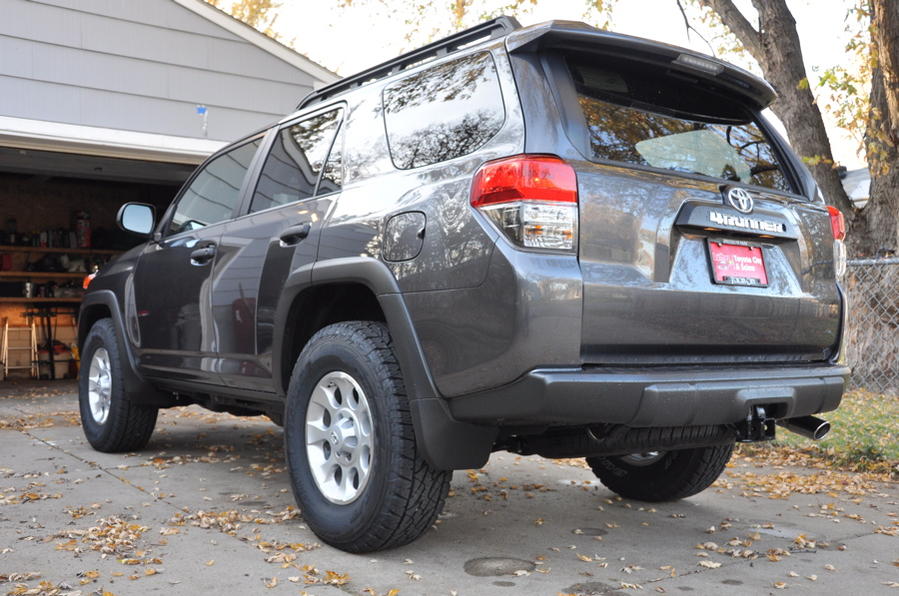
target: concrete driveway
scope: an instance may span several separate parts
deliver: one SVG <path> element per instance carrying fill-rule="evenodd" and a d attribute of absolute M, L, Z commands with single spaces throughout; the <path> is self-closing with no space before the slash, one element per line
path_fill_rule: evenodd
<path fill-rule="evenodd" d="M 455 473 L 446 508 L 437 525 L 417 542 L 393 551 L 357 556 L 320 545 L 295 509 L 281 452 L 282 431 L 264 419 L 241 419 L 192 407 L 162 412 L 151 445 L 141 454 L 107 455 L 91 451 L 77 425 L 77 404 L 73 382 L 48 385 L 21 383 L 0 385 L 0 594 L 303 594 L 630 594 L 637 593 L 756 594 L 789 592 L 847 594 L 899 594 L 899 496 L 896 486 L 845 473 L 761 466 L 757 462 L 737 460 L 715 487 L 689 500 L 659 506 L 621 500 L 596 482 L 591 472 L 576 464 L 498 453 L 483 470 Z"/>

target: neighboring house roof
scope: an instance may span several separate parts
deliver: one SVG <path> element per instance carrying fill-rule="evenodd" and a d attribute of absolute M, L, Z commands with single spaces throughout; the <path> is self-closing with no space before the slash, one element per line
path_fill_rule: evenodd
<path fill-rule="evenodd" d="M 868 200 L 870 192 L 870 174 L 868 168 L 862 168 L 854 170 L 848 171 L 841 181 L 844 189 L 851 200 L 855 203 L 857 207 L 862 207 Z"/>
<path fill-rule="evenodd" d="M 227 142 L 275 122 L 294 109 L 297 102 L 315 88 L 334 82 L 340 77 L 280 43 L 201 0 L 143 0 L 139 2 L 100 0 L 0 0 L 0 131 L 0 147 L 148 161 L 194 164 Z"/>
<path fill-rule="evenodd" d="M 326 84 L 336 81 L 341 77 L 292 49 L 203 0 L 172 0 L 181 6 L 207 19 L 265 51 L 270 53 L 296 67 L 305 71 Z"/>

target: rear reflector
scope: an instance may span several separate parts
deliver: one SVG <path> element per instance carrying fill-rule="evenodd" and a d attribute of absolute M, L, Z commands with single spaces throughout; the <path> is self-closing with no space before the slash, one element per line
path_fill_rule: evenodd
<path fill-rule="evenodd" d="M 480 211 L 514 244 L 526 248 L 572 251 L 576 246 L 578 213 L 576 176 L 573 168 L 558 157 L 533 155 L 521 155 L 485 163 L 474 176 L 471 198 L 471 204 Z"/>
<path fill-rule="evenodd" d="M 844 215 L 842 213 L 839 209 L 833 206 L 826 206 L 829 213 L 833 236 L 834 239 L 839 240 L 844 240 L 846 235 L 846 228 Z"/>

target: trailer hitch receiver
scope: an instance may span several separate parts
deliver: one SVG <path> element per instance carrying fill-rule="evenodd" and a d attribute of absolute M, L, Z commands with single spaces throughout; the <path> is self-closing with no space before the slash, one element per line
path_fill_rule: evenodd
<path fill-rule="evenodd" d="M 776 432 L 775 419 L 769 416 L 764 405 L 755 405 L 750 408 L 750 412 L 745 420 L 737 424 L 737 440 L 740 442 L 756 442 L 774 440 Z"/>

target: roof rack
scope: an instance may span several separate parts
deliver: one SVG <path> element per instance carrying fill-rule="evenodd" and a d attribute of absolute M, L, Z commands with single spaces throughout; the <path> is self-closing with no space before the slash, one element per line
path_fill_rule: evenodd
<path fill-rule="evenodd" d="M 485 39 L 491 39 L 503 36 L 521 27 L 520 23 L 513 17 L 503 15 L 430 43 L 424 46 L 345 78 L 313 91 L 303 98 L 297 106 L 297 110 L 319 102 L 322 102 L 344 92 L 361 86 L 369 82 L 389 76 L 425 60 L 442 57 L 459 50 L 464 46 Z"/>

